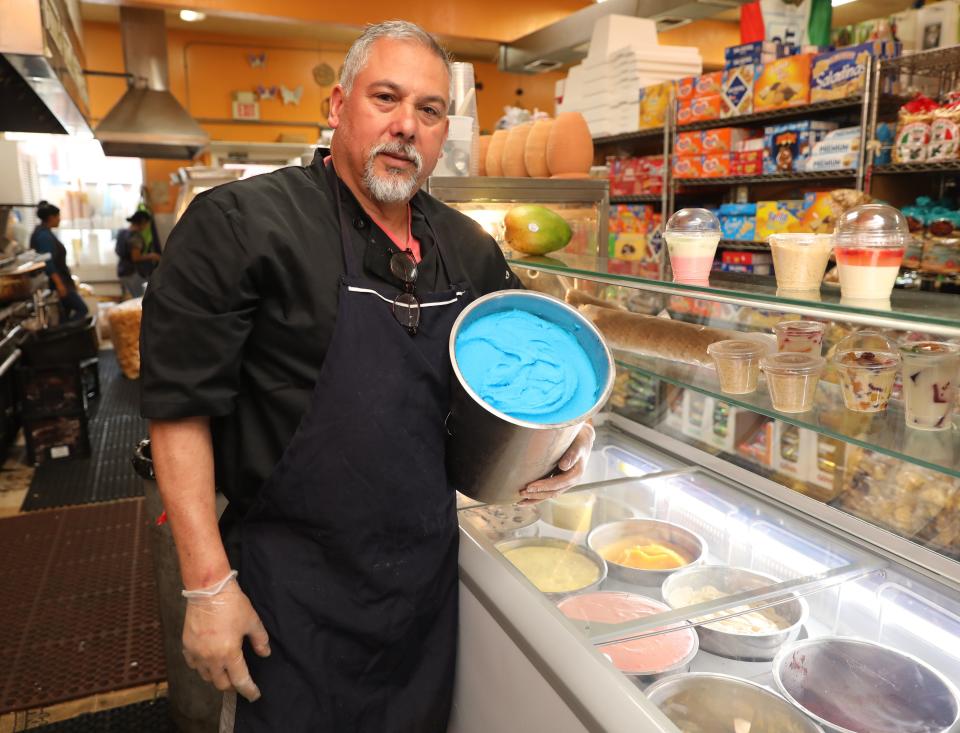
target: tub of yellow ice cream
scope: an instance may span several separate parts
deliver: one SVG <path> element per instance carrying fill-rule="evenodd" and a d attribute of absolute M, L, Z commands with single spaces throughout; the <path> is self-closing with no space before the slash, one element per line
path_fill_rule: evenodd
<path fill-rule="evenodd" d="M 596 553 L 581 545 L 554 538 L 524 538 L 497 543 L 496 547 L 501 554 L 533 583 L 537 589 L 553 598 L 561 598 L 570 593 L 597 589 L 607 575 L 607 563 Z"/>
<path fill-rule="evenodd" d="M 633 518 L 599 525 L 588 534 L 587 545 L 607 562 L 611 578 L 648 589 L 656 589 L 657 596 L 664 580 L 675 571 L 702 562 L 706 554 L 706 542 L 696 534 L 676 524 L 654 519 Z"/>

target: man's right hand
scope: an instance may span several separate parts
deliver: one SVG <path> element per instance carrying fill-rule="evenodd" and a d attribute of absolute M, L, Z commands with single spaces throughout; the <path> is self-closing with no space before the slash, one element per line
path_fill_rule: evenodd
<path fill-rule="evenodd" d="M 224 691 L 234 689 L 252 703 L 262 694 L 252 679 L 242 653 L 242 643 L 245 636 L 250 638 L 252 649 L 260 656 L 265 657 L 270 655 L 269 637 L 258 615 L 233 577 L 220 591 L 210 595 L 188 596 L 183 635 L 183 652 L 188 665 L 219 690 Z"/>

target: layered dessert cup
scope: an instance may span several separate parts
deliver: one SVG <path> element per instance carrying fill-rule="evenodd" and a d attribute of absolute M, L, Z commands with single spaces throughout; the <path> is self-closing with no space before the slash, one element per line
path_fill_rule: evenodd
<path fill-rule="evenodd" d="M 761 368 L 764 373 L 774 409 L 786 413 L 800 413 L 808 411 L 812 408 L 820 375 L 826 361 L 818 354 L 809 354 L 789 352 L 781 352 L 765 356 L 761 360 Z"/>
<path fill-rule="evenodd" d="M 713 213 L 708 210 L 699 208 L 687 208 L 678 211 L 670 217 L 664 230 L 664 238 L 667 244 L 674 282 L 695 285 L 707 286 L 721 232 L 719 221 Z"/>
<path fill-rule="evenodd" d="M 893 390 L 901 360 L 897 349 L 881 334 L 873 332 L 860 332 L 844 339 L 837 346 L 833 361 L 839 380 L 845 406 L 852 411 L 870 413 L 886 410 Z"/>
<path fill-rule="evenodd" d="M 893 207 L 881 204 L 869 204 L 854 207 L 842 215 L 838 220 L 834 237 L 834 252 L 836 257 L 842 298 L 858 301 L 881 301 L 889 299 L 908 245 L 912 240 L 906 219 L 902 213 Z"/>
<path fill-rule="evenodd" d="M 781 322 L 775 325 L 773 330 L 777 338 L 777 347 L 779 352 L 788 352 L 820 355 L 822 348 L 822 342 L 825 328 L 824 324 L 816 321 L 796 320 Z"/>
<path fill-rule="evenodd" d="M 956 402 L 957 384 L 960 368 L 960 347 L 956 344 L 927 341 L 902 345 L 903 374 L 902 385 L 905 407 L 905 420 L 908 427 L 920 430 L 936 431 L 950 429 L 952 416 Z"/>
<path fill-rule="evenodd" d="M 833 235 L 801 233 L 781 233 L 770 235 L 769 240 L 778 289 L 785 291 L 819 291 L 833 246 Z"/>

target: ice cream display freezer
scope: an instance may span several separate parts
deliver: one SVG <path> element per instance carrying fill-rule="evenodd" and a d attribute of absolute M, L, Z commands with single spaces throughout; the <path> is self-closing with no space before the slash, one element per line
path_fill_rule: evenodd
<path fill-rule="evenodd" d="M 465 499 L 461 510 L 461 637 L 453 731 L 751 731 L 955 731 L 960 712 L 955 683 L 960 679 L 960 594 L 953 583 L 874 544 L 876 530 L 865 523 L 854 534 L 776 500 L 785 488 L 636 422 L 608 413 L 603 416 L 586 484 L 560 498 L 531 507 L 477 507 Z M 569 563 L 570 556 L 602 558 L 600 568 Z M 515 555 L 517 547 L 543 551 L 540 556 Z"/>

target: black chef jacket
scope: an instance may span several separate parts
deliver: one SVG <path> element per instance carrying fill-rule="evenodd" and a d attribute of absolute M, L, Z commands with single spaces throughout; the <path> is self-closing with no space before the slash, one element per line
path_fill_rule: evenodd
<path fill-rule="evenodd" d="M 337 310 L 339 279 L 344 272 L 334 195 L 326 182 L 319 153 L 309 167 L 292 167 L 220 186 L 197 196 L 171 233 L 161 265 L 152 278 L 144 300 L 141 336 L 142 414 L 145 418 L 172 419 L 194 416 L 210 416 L 218 487 L 239 510 L 245 510 L 280 458 L 306 410 L 333 333 Z M 422 294 L 450 287 L 440 265 L 432 230 L 443 243 L 445 262 L 453 281 L 465 281 L 474 297 L 505 288 L 523 287 L 508 267 L 495 241 L 474 221 L 420 191 L 412 201 L 412 234 L 420 241 L 422 257 L 416 288 Z M 402 287 L 389 271 L 389 258 L 398 250 L 386 234 L 367 216 L 345 184 L 339 182 L 346 220 L 352 223 L 352 245 L 363 252 L 365 276 Z M 357 400 L 357 419 L 362 419 L 366 407 L 361 394 Z"/>

